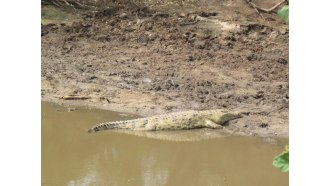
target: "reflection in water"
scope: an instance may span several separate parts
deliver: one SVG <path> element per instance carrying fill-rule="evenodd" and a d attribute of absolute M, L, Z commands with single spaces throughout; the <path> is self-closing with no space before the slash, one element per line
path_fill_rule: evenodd
<path fill-rule="evenodd" d="M 162 186 L 166 184 L 168 176 L 168 169 L 167 171 L 166 167 L 161 167 L 157 166 L 156 156 L 153 154 L 146 154 L 146 156 L 142 158 L 141 164 L 142 170 L 142 175 L 143 185 L 148 186 L 152 186 L 157 185 Z"/>
<path fill-rule="evenodd" d="M 95 184 L 96 178 L 96 172 L 91 172 L 93 171 L 89 172 L 88 171 L 87 175 L 81 177 L 80 179 L 76 180 L 70 180 L 68 184 L 66 185 L 69 186 L 78 186 L 76 185 L 82 186 L 86 186 L 93 185 L 94 182 Z"/>
<path fill-rule="evenodd" d="M 227 185 L 234 186 L 243 185 L 247 186 L 264 185 L 270 186 L 274 185 L 288 185 L 288 175 L 280 172 L 271 165 L 273 157 L 283 150 L 284 145 L 289 142 L 285 139 L 276 139 L 276 143 L 265 143 L 261 138 L 247 137 L 236 137 L 232 136 L 215 138 L 205 140 L 184 142 L 161 140 L 108 131 L 88 135 L 87 130 L 96 123 L 133 118 L 128 116 L 123 117 L 116 113 L 106 111 L 83 109 L 67 113 L 67 109 L 48 103 L 42 103 L 42 185 L 56 186 L 61 185 L 90 185 L 131 186 L 166 185 Z M 191 132 L 189 138 L 195 134 Z"/>

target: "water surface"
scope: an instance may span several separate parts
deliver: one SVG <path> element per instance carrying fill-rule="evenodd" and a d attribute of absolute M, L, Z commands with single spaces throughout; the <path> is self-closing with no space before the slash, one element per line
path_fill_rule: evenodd
<path fill-rule="evenodd" d="M 122 115 L 118 113 L 94 109 L 82 108 L 69 113 L 67 107 L 62 107 L 58 105 L 49 103 L 42 103 L 42 186 L 70 186 L 77 185 L 82 186 L 86 185 L 115 186 L 160 186 L 164 185 L 177 186 L 195 186 L 283 186 L 288 185 L 288 173 L 281 173 L 272 166 L 272 159 L 283 150 L 284 145 L 288 143 L 288 139 L 277 139 L 271 143 L 261 138 L 229 136 L 197 141 L 176 141 L 162 140 L 106 131 L 88 135 L 87 130 L 94 125 L 101 122 L 137 118 L 132 116 Z"/>

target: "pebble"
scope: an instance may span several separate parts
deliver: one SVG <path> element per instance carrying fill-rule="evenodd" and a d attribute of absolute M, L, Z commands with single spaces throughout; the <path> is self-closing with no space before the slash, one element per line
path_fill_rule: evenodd
<path fill-rule="evenodd" d="M 68 108 L 67 110 L 68 112 L 72 112 L 78 109 L 74 108 Z"/>
<path fill-rule="evenodd" d="M 149 78 L 145 78 L 141 81 L 144 83 L 152 83 L 152 80 Z"/>

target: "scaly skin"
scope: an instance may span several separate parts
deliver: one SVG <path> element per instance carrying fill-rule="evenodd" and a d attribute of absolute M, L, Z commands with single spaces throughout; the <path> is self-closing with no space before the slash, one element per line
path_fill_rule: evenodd
<path fill-rule="evenodd" d="M 89 130 L 89 133 L 105 130 L 117 129 L 126 130 L 145 131 L 168 130 L 184 130 L 202 128 L 210 128 L 214 129 L 218 128 L 222 128 L 224 124 L 230 120 L 236 119 L 242 116 L 238 113 L 229 113 L 222 110 L 207 110 L 205 111 L 186 111 L 167 114 L 160 115 L 149 117 L 130 120 L 123 121 L 107 122 L 99 124 Z"/>

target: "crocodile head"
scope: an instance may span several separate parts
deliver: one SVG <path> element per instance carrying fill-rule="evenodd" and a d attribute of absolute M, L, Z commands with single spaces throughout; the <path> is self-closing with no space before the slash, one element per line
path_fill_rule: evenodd
<path fill-rule="evenodd" d="M 209 119 L 214 122 L 220 125 L 224 125 L 229 121 L 235 119 L 241 118 L 242 116 L 241 114 L 237 112 L 233 112 L 227 113 L 220 110 L 214 110 L 212 114 Z"/>

